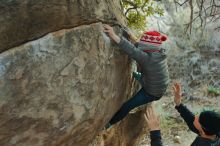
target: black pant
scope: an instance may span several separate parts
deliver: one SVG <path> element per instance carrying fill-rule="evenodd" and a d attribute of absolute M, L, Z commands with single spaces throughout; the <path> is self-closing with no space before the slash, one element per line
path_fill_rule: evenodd
<path fill-rule="evenodd" d="M 110 121 L 109 123 L 112 125 L 123 119 L 129 112 L 130 111 L 135 108 L 142 105 L 153 101 L 156 100 L 160 99 L 160 98 L 146 94 L 143 88 L 141 88 L 133 97 L 123 104 L 123 105 L 119 110 L 113 117 Z"/>

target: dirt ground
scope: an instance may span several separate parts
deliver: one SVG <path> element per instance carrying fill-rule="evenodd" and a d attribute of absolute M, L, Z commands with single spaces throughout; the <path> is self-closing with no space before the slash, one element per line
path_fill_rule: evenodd
<path fill-rule="evenodd" d="M 162 136 L 163 142 L 165 146 L 188 146 L 192 143 L 196 136 L 194 133 L 189 130 L 187 126 L 174 107 L 172 92 L 171 87 L 170 87 L 166 96 L 164 96 L 161 100 L 154 103 L 154 105 L 156 109 L 156 111 L 160 117 Z M 184 94 L 182 103 L 187 106 L 190 110 L 196 114 L 200 113 L 203 110 L 208 110 L 206 109 L 220 111 L 220 96 L 218 95 L 211 95 L 207 93 L 206 88 L 202 87 L 198 88 L 190 91 L 191 94 L 182 93 Z M 149 137 L 149 135 L 147 131 L 146 136 L 143 140 L 139 145 L 140 146 L 150 146 Z"/>

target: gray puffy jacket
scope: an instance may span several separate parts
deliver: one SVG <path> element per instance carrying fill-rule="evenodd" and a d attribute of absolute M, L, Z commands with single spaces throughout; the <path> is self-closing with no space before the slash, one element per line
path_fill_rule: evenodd
<path fill-rule="evenodd" d="M 140 43 L 138 43 L 138 47 L 135 45 L 131 43 L 124 38 L 122 36 L 121 40 L 118 45 L 121 50 L 122 50 L 132 58 L 138 63 L 141 69 L 143 84 L 143 86 L 146 92 L 147 93 L 151 95 L 155 96 L 159 98 L 163 96 L 165 92 L 169 82 L 169 76 L 167 62 L 167 57 L 161 46 L 158 47 L 156 46 Z M 142 51 L 145 50 L 162 50 L 160 51 L 162 52 L 153 52 L 147 53 Z"/>

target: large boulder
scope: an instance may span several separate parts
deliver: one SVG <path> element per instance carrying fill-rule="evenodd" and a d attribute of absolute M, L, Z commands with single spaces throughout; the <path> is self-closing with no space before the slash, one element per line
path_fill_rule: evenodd
<path fill-rule="evenodd" d="M 124 19 L 121 8 L 117 0 L 110 0 L 112 1 L 104 0 L 46 0 L 48 1 L 42 0 L 5 0 L 0 2 L 0 52 L 22 44 L 22 43 L 39 38 L 48 33 L 62 29 L 72 28 L 80 25 L 89 24 L 102 21 L 102 22 L 115 24 L 116 23 L 124 24 Z"/>
<path fill-rule="evenodd" d="M 92 143 L 97 135 L 108 138 L 102 140 L 105 146 L 112 145 L 116 146 L 129 145 L 136 145 L 143 131 L 143 119 L 140 113 L 131 115 L 109 132 L 108 131 L 103 133 L 102 129 L 125 101 L 129 98 L 136 87 L 132 79 L 131 74 L 133 67 L 131 60 L 112 43 L 103 31 L 102 23 L 107 23 L 115 27 L 115 29 L 120 33 L 119 25 L 125 26 L 125 20 L 118 0 L 64 0 L 54 0 L 48 1 L 40 0 L 36 1 L 30 0 L 9 0 L 0 2 L 0 101 L 0 146 L 86 146 L 90 145 L 94 146 L 101 146 L 100 143 L 96 145 Z M 132 129 L 128 128 L 132 125 Z"/>
<path fill-rule="evenodd" d="M 46 146 L 55 145 L 60 146 L 65 145 L 84 146 L 88 145 L 118 109 L 130 94 L 131 80 L 131 66 L 127 56 L 112 45 L 109 39 L 102 31 L 102 23 L 81 26 L 71 29 L 58 31 L 47 35 L 42 38 L 11 49 L 5 52 L 0 55 L 0 134 L 0 145 L 3 146 Z"/>
<path fill-rule="evenodd" d="M 128 114 L 128 116 L 123 120 L 119 123 L 115 125 L 111 128 L 101 132 L 101 134 L 99 134 L 90 146 L 138 146 L 140 143 L 148 134 L 146 134 L 148 130 L 146 127 L 146 126 L 143 114 L 144 108 L 140 108 L 140 110 L 136 111 L 133 113 Z"/>

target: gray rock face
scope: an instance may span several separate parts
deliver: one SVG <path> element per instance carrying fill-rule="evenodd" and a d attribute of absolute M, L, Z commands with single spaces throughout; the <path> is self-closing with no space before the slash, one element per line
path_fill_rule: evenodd
<path fill-rule="evenodd" d="M 22 43 L 39 38 L 48 33 L 51 32 L 66 28 L 71 28 L 85 24 L 89 24 L 101 21 L 111 23 L 124 23 L 124 20 L 118 1 L 114 0 L 113 1 L 101 0 L 44 0 L 36 0 L 38 1 L 30 0 L 6 0 L 6 1 L 0 1 L 0 52 L 22 44 Z"/>
<path fill-rule="evenodd" d="M 139 146 L 141 140 L 147 135 L 146 132 L 148 130 L 146 126 L 146 121 L 144 120 L 143 113 L 145 111 L 143 107 L 140 111 L 136 111 L 135 113 L 130 113 L 123 121 L 111 128 L 103 132 L 98 136 L 97 137 L 90 146 Z"/>
<path fill-rule="evenodd" d="M 11 49 L 0 54 L 0 146 L 48 146 L 52 145 L 63 146 L 84 146 L 88 145 L 111 117 L 130 93 L 131 80 L 130 71 L 131 67 L 126 55 L 113 46 L 110 41 L 102 31 L 102 25 L 98 23 L 90 25 L 85 25 L 71 29 L 61 30 L 47 35 L 39 39 Z"/>
<path fill-rule="evenodd" d="M 125 20 L 118 0 L 53 0 L 46 1 L 42 0 L 8 0 L 0 2 L 0 93 L 0 146 L 89 146 L 87 145 L 97 146 L 102 144 L 94 145 L 95 138 L 98 134 L 109 138 L 106 140 L 102 139 L 97 142 L 102 142 L 103 146 L 114 145 L 114 146 L 131 145 L 136 145 L 143 131 L 142 127 L 144 124 L 141 113 L 129 115 L 121 124 L 116 126 L 110 133 L 100 134 L 101 130 L 104 126 L 117 111 L 126 99 L 131 96 L 132 92 L 136 87 L 131 77 L 132 64 L 130 59 L 116 47 L 102 31 L 102 23 L 110 24 L 115 26 L 119 25 L 125 25 Z M 133 128 L 130 130 L 129 125 Z M 136 123 L 140 123 L 135 127 Z"/>

